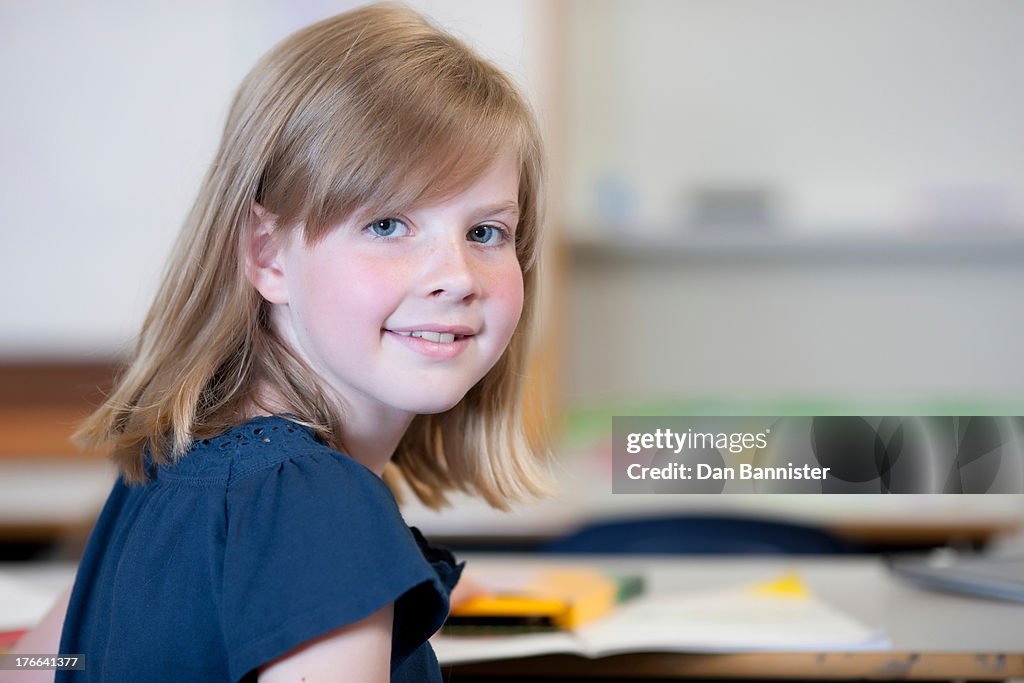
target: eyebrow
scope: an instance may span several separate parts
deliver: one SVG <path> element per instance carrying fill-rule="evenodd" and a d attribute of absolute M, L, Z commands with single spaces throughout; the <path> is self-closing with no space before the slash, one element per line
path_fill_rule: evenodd
<path fill-rule="evenodd" d="M 486 217 L 495 216 L 509 216 L 513 215 L 518 218 L 520 212 L 518 202 L 509 201 L 481 207 L 473 213 L 476 220 Z"/>

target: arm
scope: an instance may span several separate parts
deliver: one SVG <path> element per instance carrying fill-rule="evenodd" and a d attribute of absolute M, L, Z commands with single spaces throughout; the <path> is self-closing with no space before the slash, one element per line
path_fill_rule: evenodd
<path fill-rule="evenodd" d="M 63 625 L 73 586 L 69 586 L 59 598 L 40 623 L 31 631 L 25 634 L 15 645 L 9 654 L 58 654 Z M 16 679 L 17 683 L 51 683 L 54 679 L 54 672 L 50 670 L 42 670 L 4 671 L 0 670 L 0 683 L 13 683 Z"/>
<path fill-rule="evenodd" d="M 309 683 L 338 680 L 339 672 L 344 672 L 344 678 L 372 683 L 387 683 L 390 679 L 391 642 L 393 623 L 393 602 L 361 621 L 341 628 L 302 644 L 281 656 L 261 666 L 258 671 L 258 683 L 292 683 L 300 680 Z"/>

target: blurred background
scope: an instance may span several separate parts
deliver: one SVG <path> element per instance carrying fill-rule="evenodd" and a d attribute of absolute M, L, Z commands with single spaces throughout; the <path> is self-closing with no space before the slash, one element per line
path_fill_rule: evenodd
<path fill-rule="evenodd" d="M 1024 4 L 1010 0 L 832 0 L 499 0 L 409 1 L 512 74 L 535 104 L 550 146 L 552 198 L 543 327 L 533 379 L 535 396 L 545 397 L 565 494 L 503 516 L 469 500 L 441 514 L 410 504 L 406 516 L 426 532 L 474 547 L 529 548 L 601 518 L 700 513 L 818 524 L 868 547 L 981 543 L 1024 524 L 1021 496 L 727 496 L 611 495 L 610 416 L 687 414 L 1024 415 L 1024 364 L 1018 354 L 1024 327 L 1017 303 L 1024 286 L 1024 100 Z M 322 0 L 181 2 L 157 7 L 124 1 L 0 3 L 0 224 L 12 255 L 0 272 L 4 317 L 0 330 L 0 546 L 8 559 L 54 552 L 73 559 L 77 545 L 51 542 L 87 534 L 114 477 L 101 454 L 79 454 L 66 442 L 75 422 L 100 400 L 155 294 L 159 273 L 215 149 L 233 91 L 260 54 L 293 30 L 361 3 Z"/>

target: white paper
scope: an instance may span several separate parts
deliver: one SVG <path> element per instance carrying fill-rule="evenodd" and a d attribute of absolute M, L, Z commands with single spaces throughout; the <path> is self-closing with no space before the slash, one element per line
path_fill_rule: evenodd
<path fill-rule="evenodd" d="M 54 592 L 36 587 L 22 580 L 0 573 L 0 631 L 12 631 L 32 628 L 42 619 L 59 596 Z"/>
<path fill-rule="evenodd" d="M 741 588 L 700 595 L 686 594 L 647 596 L 626 605 L 610 617 L 585 626 L 575 633 L 587 655 L 596 656 L 640 650 L 657 651 L 729 652 L 767 650 L 795 651 L 818 650 L 850 650 L 883 647 L 888 643 L 879 629 L 871 629 L 813 596 L 799 597 L 756 595 Z"/>

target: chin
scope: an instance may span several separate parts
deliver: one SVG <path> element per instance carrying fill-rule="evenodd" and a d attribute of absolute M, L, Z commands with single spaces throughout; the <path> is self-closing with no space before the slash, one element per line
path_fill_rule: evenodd
<path fill-rule="evenodd" d="M 465 391 L 457 396 L 440 396 L 436 395 L 417 397 L 407 396 L 403 402 L 401 407 L 409 412 L 417 414 L 437 414 L 445 412 L 455 407 L 462 399 L 465 395 Z"/>

